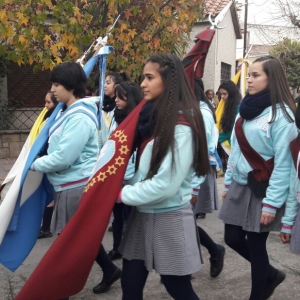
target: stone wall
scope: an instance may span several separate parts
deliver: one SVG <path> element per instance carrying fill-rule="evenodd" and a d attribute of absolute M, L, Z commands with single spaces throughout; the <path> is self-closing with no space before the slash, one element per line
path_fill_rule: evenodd
<path fill-rule="evenodd" d="M 14 130 L 9 130 L 5 131 L 3 130 L 1 131 L 0 132 L 0 159 L 11 158 L 16 158 L 18 157 L 23 146 L 28 136 L 29 132 L 29 130 L 22 130 L 18 131 Z"/>

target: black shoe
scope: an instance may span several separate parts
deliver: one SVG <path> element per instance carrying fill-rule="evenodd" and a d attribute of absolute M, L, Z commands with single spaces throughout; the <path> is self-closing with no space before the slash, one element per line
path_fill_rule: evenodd
<path fill-rule="evenodd" d="M 279 270 L 277 270 L 277 275 L 273 282 L 267 285 L 264 292 L 264 300 L 269 299 L 272 295 L 277 286 L 282 283 L 285 279 L 286 275 L 283 271 Z"/>
<path fill-rule="evenodd" d="M 108 229 L 108 232 L 113 232 L 113 229 L 111 225 Z"/>
<path fill-rule="evenodd" d="M 52 237 L 52 233 L 48 231 L 46 232 L 40 231 L 40 235 L 39 233 L 38 239 L 47 238 L 48 238 Z"/>
<path fill-rule="evenodd" d="M 112 261 L 118 259 L 122 258 L 122 255 L 116 250 L 112 249 L 112 250 L 108 252 L 108 255 L 109 257 Z"/>
<path fill-rule="evenodd" d="M 213 278 L 217 277 L 221 272 L 223 268 L 224 262 L 225 248 L 221 245 L 217 245 L 221 248 L 220 251 L 221 251 L 219 255 L 216 257 L 211 257 L 210 260 L 211 265 L 210 268 L 210 276 Z"/>
<path fill-rule="evenodd" d="M 206 213 L 199 213 L 197 216 L 198 219 L 205 219 L 206 215 Z"/>
<path fill-rule="evenodd" d="M 109 280 L 105 281 L 103 278 L 102 280 L 98 285 L 93 288 L 93 292 L 96 294 L 104 293 L 109 290 L 109 289 L 113 283 L 121 278 L 121 273 L 122 273 L 121 269 L 117 268 L 116 270 Z"/>

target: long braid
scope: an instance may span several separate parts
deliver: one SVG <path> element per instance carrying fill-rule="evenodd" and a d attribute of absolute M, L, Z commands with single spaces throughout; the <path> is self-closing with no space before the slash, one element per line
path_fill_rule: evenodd
<path fill-rule="evenodd" d="M 171 71 L 171 83 L 168 98 L 163 108 L 164 113 L 162 125 L 159 128 L 158 125 L 154 131 L 155 138 L 151 160 L 149 172 L 147 178 L 152 178 L 157 172 L 160 166 L 162 161 L 166 154 L 166 151 L 162 151 L 163 147 L 162 146 L 168 138 L 167 136 L 169 133 L 172 137 L 174 135 L 174 131 L 170 133 L 167 129 L 171 119 L 174 118 L 174 98 L 177 82 L 177 75 L 175 66 L 173 62 L 169 57 L 165 57 L 161 64 L 163 68 L 169 68 Z M 174 162 L 173 156 L 174 157 L 173 143 L 171 144 L 172 156 L 172 166 Z M 177 118 L 177 112 L 175 117 Z"/>
<path fill-rule="evenodd" d="M 195 97 L 187 79 L 180 59 L 175 54 L 155 54 L 148 59 L 146 63 L 158 64 L 157 70 L 161 77 L 163 86 L 163 91 L 158 97 L 154 99 L 154 106 L 155 124 L 153 132 L 154 141 L 153 146 L 149 170 L 145 180 L 150 179 L 156 175 L 169 151 L 171 151 L 171 168 L 173 173 L 175 165 L 175 128 L 180 110 L 190 124 L 192 130 L 193 140 L 193 151 L 194 159 L 193 166 L 198 176 L 207 174 L 209 167 L 206 138 L 203 134 L 204 130 L 204 124 L 202 116 L 200 112 L 199 105 Z"/>
<path fill-rule="evenodd" d="M 170 91 L 169 96 L 166 107 L 165 116 L 162 128 L 161 129 L 161 133 L 158 137 L 158 148 L 160 148 L 160 147 L 164 141 L 165 133 L 166 133 L 167 125 L 169 124 L 169 120 L 171 116 L 172 109 L 174 105 L 174 97 L 177 80 L 177 76 L 174 64 L 171 62 L 170 61 L 170 66 L 172 74 L 172 80 L 171 87 Z"/>

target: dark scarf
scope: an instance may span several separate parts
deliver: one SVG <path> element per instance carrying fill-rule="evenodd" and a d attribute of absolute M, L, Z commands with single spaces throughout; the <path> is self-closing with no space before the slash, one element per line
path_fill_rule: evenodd
<path fill-rule="evenodd" d="M 123 109 L 121 110 L 116 107 L 114 111 L 114 118 L 118 125 L 127 117 L 128 113 L 128 109 Z"/>
<path fill-rule="evenodd" d="M 112 111 L 115 107 L 115 98 L 117 97 L 110 98 L 110 97 L 105 95 L 104 97 L 102 109 L 103 111 L 108 112 Z"/>
<path fill-rule="evenodd" d="M 263 91 L 263 92 L 253 95 L 251 95 L 247 94 L 242 101 L 240 105 L 240 116 L 246 120 L 251 120 L 258 116 L 262 113 L 264 109 L 270 106 L 271 106 L 270 97 L 269 91 Z"/>
<path fill-rule="evenodd" d="M 153 134 L 154 129 L 156 120 L 155 119 L 155 114 L 153 114 L 154 106 L 154 102 L 152 101 L 148 101 L 144 106 L 140 112 L 140 114 L 138 126 L 138 132 L 140 136 L 144 139 L 151 137 Z"/>
<path fill-rule="evenodd" d="M 153 134 L 154 129 L 156 121 L 155 114 L 153 114 L 154 105 L 154 101 L 148 101 L 143 107 L 140 112 L 139 117 L 139 122 L 138 122 L 136 135 L 135 142 L 136 147 L 138 148 L 141 146 L 142 142 L 151 137 Z"/>

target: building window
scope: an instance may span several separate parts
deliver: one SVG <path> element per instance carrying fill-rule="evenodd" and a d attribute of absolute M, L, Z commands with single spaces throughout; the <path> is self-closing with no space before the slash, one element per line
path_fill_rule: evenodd
<path fill-rule="evenodd" d="M 43 71 L 33 72 L 33 66 L 26 65 L 22 65 L 21 68 L 18 64 L 12 63 L 8 67 L 7 81 L 7 85 L 8 105 L 13 106 L 17 105 L 19 107 L 43 107 L 46 93 L 51 87 L 51 83 L 49 79 L 50 71 L 48 70 Z"/>
<path fill-rule="evenodd" d="M 221 83 L 225 81 L 226 80 L 230 80 L 231 78 L 231 65 L 221 62 Z"/>

